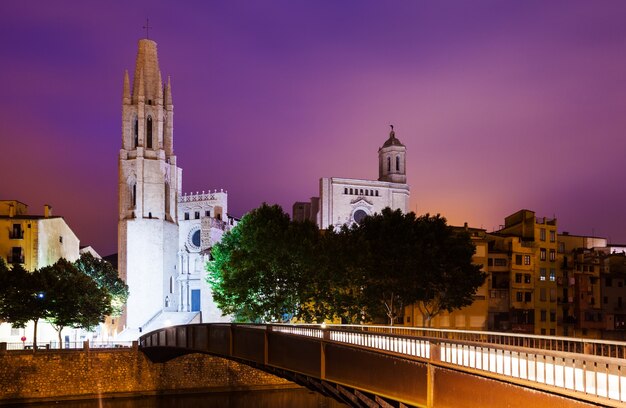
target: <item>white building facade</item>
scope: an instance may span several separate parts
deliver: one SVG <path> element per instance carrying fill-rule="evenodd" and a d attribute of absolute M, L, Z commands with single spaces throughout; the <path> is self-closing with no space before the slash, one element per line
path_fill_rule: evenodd
<path fill-rule="evenodd" d="M 229 226 L 227 214 L 227 196 L 225 192 L 182 196 L 182 169 L 178 167 L 173 145 L 173 105 L 170 79 L 164 87 L 158 60 L 156 42 L 146 39 L 139 41 L 132 87 L 127 71 L 124 77 L 122 108 L 122 146 L 119 153 L 118 180 L 119 209 L 118 232 L 118 271 L 129 287 L 129 296 L 124 315 L 118 322 L 117 330 L 125 333 L 124 338 L 136 338 L 140 333 L 169 325 L 206 321 L 219 316 L 210 296 L 210 289 L 205 283 L 206 274 L 204 264 L 214 240 L 207 239 L 203 244 L 202 236 L 219 237 Z M 214 228 L 220 232 L 210 233 Z"/>
<path fill-rule="evenodd" d="M 406 147 L 395 137 L 395 133 L 392 127 L 389 137 L 378 152 L 379 160 L 379 180 L 356 179 L 332 177 L 320 178 L 319 197 L 313 197 L 310 203 L 295 203 L 293 210 L 293 220 L 309 219 L 317 224 L 319 228 L 326 229 L 331 226 L 338 228 L 345 224 L 349 225 L 359 222 L 366 216 L 381 212 L 384 208 L 399 209 L 404 213 L 408 212 L 410 195 L 409 187 L 406 183 Z"/>

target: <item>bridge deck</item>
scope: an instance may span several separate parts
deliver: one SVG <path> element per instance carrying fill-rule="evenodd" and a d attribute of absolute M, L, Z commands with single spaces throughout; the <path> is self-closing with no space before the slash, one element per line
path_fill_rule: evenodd
<path fill-rule="evenodd" d="M 143 335 L 139 341 L 143 351 L 155 360 L 166 360 L 182 354 L 197 352 L 213 354 L 243 362 L 288 378 L 354 406 L 383 406 L 470 407 L 503 406 L 527 408 L 529 404 L 540 407 L 626 406 L 626 343 L 495 333 L 426 329 L 393 328 L 384 326 L 254 325 L 219 324 L 200 324 L 165 328 Z"/>

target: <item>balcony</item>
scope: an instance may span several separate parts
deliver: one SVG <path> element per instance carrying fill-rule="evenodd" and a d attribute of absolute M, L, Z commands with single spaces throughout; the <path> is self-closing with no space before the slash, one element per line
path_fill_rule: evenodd
<path fill-rule="evenodd" d="M 23 264 L 24 262 L 24 256 L 22 255 L 18 256 L 8 256 L 7 258 L 7 262 L 10 264 L 18 264 L 16 263 Z"/>
<path fill-rule="evenodd" d="M 9 233 L 9 239 L 23 239 L 24 237 L 24 231 L 22 230 L 10 230 Z"/>

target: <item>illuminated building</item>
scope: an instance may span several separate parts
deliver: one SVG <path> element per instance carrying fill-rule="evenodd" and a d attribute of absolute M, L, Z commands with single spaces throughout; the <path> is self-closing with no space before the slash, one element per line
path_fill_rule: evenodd
<path fill-rule="evenodd" d="M 28 215 L 28 205 L 15 200 L 0 200 L 0 255 L 8 265 L 17 263 L 22 264 L 25 269 L 31 271 L 52 265 L 62 257 L 72 262 L 76 261 L 80 257 L 79 239 L 61 216 L 53 216 L 51 206 L 44 205 L 44 215 Z M 25 329 L 17 329 L 8 324 L 0 324 L 0 341 L 19 343 L 22 336 L 26 336 L 28 341 L 32 341 L 33 325 L 31 321 Z M 51 325 L 41 322 L 38 326 L 38 336 L 41 343 L 58 340 L 58 334 Z M 67 342 L 73 333 L 72 340 L 76 340 L 77 331 L 67 328 L 63 332 Z"/>
<path fill-rule="evenodd" d="M 170 79 L 163 85 L 157 54 L 157 45 L 153 40 L 143 39 L 139 41 L 132 87 L 127 71 L 124 77 L 122 108 L 122 145 L 119 155 L 119 175 L 118 268 L 120 276 L 128 284 L 130 293 L 123 318 L 118 320 L 118 330 L 126 330 L 121 338 L 135 338 L 142 332 L 169 325 L 206 321 L 211 317 L 215 318 L 214 308 L 208 287 L 205 283 L 204 263 L 208 258 L 208 249 L 234 222 L 226 216 L 227 195 L 223 193 L 204 195 L 182 195 L 182 169 L 178 167 L 173 145 L 173 99 Z"/>
<path fill-rule="evenodd" d="M 399 209 L 404 213 L 408 212 L 410 194 L 409 187 L 406 183 L 406 148 L 396 137 L 392 127 L 389 137 L 378 151 L 379 161 L 379 180 L 356 179 L 332 177 L 320 178 L 319 197 L 313 197 L 310 202 L 296 202 L 293 207 L 293 220 L 299 220 L 308 219 L 316 223 L 322 230 L 331 226 L 338 227 L 347 224 L 357 223 L 366 216 L 381 212 L 384 208 Z"/>
<path fill-rule="evenodd" d="M 79 240 L 61 216 L 53 216 L 51 206 L 45 205 L 43 215 L 28 215 L 28 205 L 14 200 L 1 200 L 0 206 L 0 255 L 8 264 L 17 263 L 23 264 L 24 268 L 30 271 L 50 265 L 62 257 L 74 262 L 79 256 Z"/>

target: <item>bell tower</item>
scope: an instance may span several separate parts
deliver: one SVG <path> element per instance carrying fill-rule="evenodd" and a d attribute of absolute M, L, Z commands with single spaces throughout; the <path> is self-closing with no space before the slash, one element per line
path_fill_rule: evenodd
<path fill-rule="evenodd" d="M 406 184 L 406 147 L 396 138 L 393 126 L 391 124 L 391 130 L 388 139 L 378 151 L 379 159 L 379 181 L 383 181 L 395 183 Z"/>
<path fill-rule="evenodd" d="M 177 167 L 173 147 L 173 109 L 170 78 L 163 87 L 156 42 L 148 39 L 139 39 L 132 89 L 127 70 L 124 75 L 122 105 L 122 136 L 118 170 L 118 206 L 119 210 L 118 231 L 118 263 L 120 275 L 129 286 L 130 293 L 125 314 L 126 328 L 138 329 L 162 310 L 176 310 L 175 298 L 176 260 L 178 246 L 177 203 L 182 184 L 182 170 Z"/>

